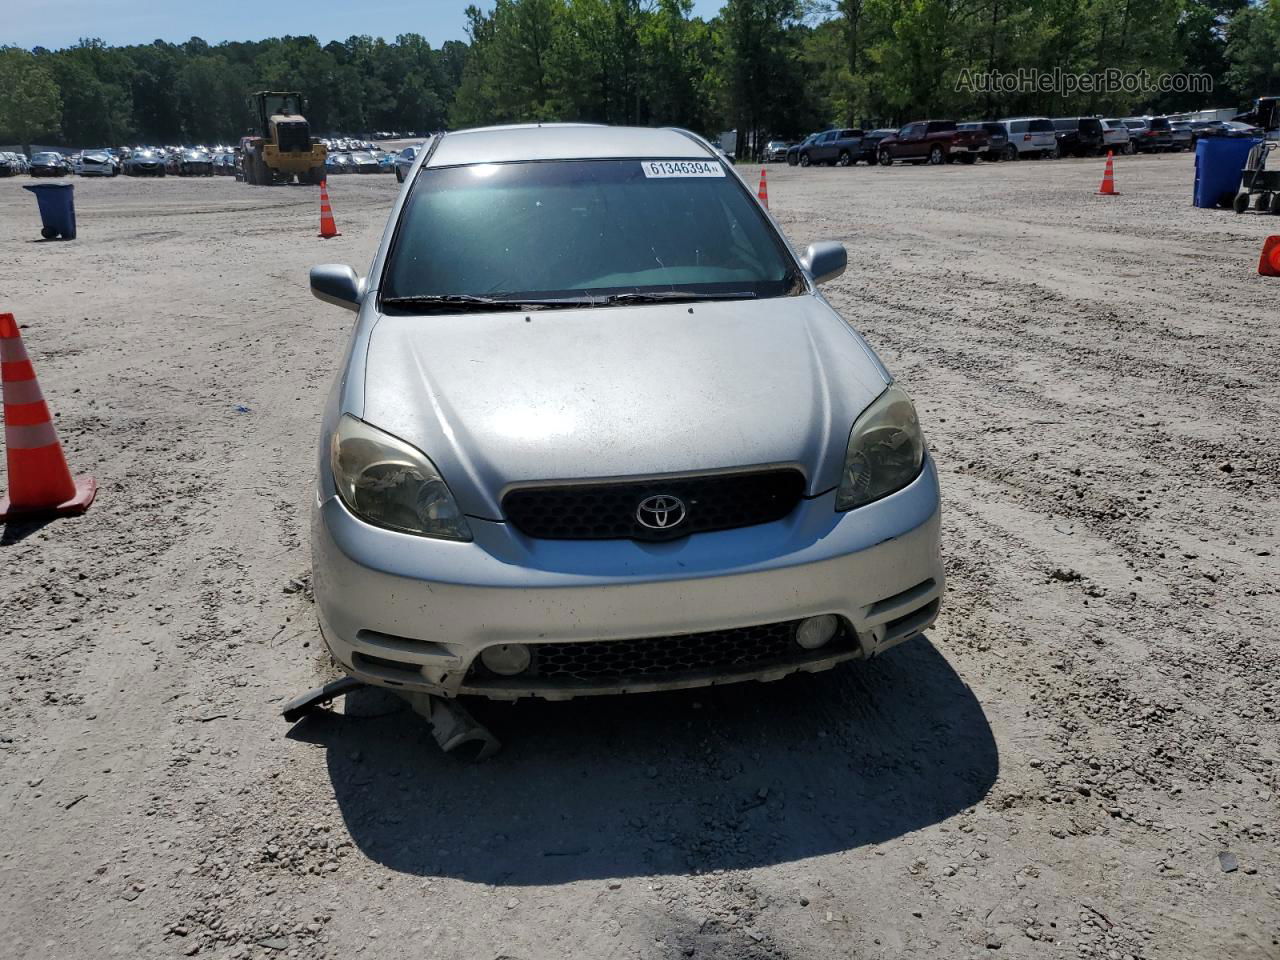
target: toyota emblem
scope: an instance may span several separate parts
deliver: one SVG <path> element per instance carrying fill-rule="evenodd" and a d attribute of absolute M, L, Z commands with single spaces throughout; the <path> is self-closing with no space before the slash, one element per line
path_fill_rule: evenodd
<path fill-rule="evenodd" d="M 664 531 L 673 529 L 683 523 L 686 518 L 686 508 L 684 503 L 676 497 L 667 495 L 653 495 L 642 500 L 636 508 L 636 519 L 645 528 Z"/>

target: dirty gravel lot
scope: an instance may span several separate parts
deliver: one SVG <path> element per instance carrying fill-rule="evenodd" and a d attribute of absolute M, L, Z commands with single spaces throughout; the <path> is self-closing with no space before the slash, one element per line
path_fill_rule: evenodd
<path fill-rule="evenodd" d="M 35 205 L 17 181 L 0 181 L 0 308 L 16 312 L 74 467 L 96 474 L 102 491 L 85 517 L 4 531 L 0 553 L 0 956 L 509 958 L 1280 957 L 1280 547 L 1279 284 L 1254 275 L 1260 244 L 1280 219 L 1190 207 L 1191 157 L 1121 158 L 1118 199 L 1095 197 L 1101 161 L 850 170 L 769 170 L 772 207 L 793 240 L 844 239 L 852 262 L 829 296 L 914 393 L 942 474 L 949 593 L 936 629 L 874 662 L 818 676 L 684 695 L 479 708 L 507 746 L 494 761 L 471 767 L 440 755 L 419 719 L 369 699 L 291 729 L 277 716 L 282 701 L 328 675 L 308 598 L 307 514 L 320 403 L 340 358 L 351 315 L 310 298 L 305 269 L 324 260 L 367 266 L 397 187 L 392 177 L 334 178 L 331 191 L 341 238 L 318 241 L 315 188 L 251 188 L 225 179 L 76 181 L 80 240 L 39 244 Z"/>

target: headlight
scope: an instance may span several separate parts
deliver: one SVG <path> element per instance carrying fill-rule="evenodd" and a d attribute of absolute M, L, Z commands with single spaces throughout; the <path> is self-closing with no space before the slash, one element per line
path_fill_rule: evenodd
<path fill-rule="evenodd" d="M 469 527 L 447 486 L 430 460 L 414 447 L 349 415 L 343 415 L 331 439 L 330 458 L 332 472 L 339 496 L 354 513 L 374 525 L 423 536 L 468 542 L 473 538 Z"/>
<path fill-rule="evenodd" d="M 836 498 L 836 510 L 844 511 L 875 501 L 906 486 L 919 474 L 924 456 L 924 441 L 913 405 L 905 392 L 895 385 L 885 390 L 855 422 L 849 438 L 841 481 Z"/>

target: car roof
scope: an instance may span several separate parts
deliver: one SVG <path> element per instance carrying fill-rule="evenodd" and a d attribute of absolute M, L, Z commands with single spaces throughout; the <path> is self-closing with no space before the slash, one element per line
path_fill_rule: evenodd
<path fill-rule="evenodd" d="M 523 124 L 480 128 L 445 134 L 439 137 L 426 165 L 436 167 L 483 163 L 541 160 L 640 158 L 700 159 L 719 158 L 717 154 L 687 132 L 671 128 L 612 127 L 587 124 Z"/>

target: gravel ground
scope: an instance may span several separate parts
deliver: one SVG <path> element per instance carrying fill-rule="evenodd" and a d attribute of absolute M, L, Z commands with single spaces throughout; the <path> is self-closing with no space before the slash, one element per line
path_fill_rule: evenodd
<path fill-rule="evenodd" d="M 849 244 L 851 270 L 826 289 L 915 396 L 942 474 L 949 591 L 936 629 L 870 664 L 775 683 L 667 696 L 477 708 L 506 744 L 497 759 L 470 767 L 440 754 L 417 717 L 371 695 L 291 730 L 277 715 L 282 701 L 329 675 L 310 606 L 306 520 L 320 403 L 338 363 L 352 316 L 310 298 L 304 271 L 321 260 L 368 264 L 397 186 L 391 177 L 335 177 L 331 191 L 341 238 L 319 241 L 314 187 L 251 188 L 225 179 L 77 181 L 80 239 L 40 244 L 34 202 L 17 181 L 0 181 L 0 308 L 17 313 L 73 466 L 98 477 L 100 498 L 85 517 L 3 531 L 0 580 L 0 955 L 8 957 L 595 958 L 1280 958 L 1280 581 L 1279 282 L 1255 276 L 1259 246 L 1280 219 L 1190 207 L 1191 157 L 1120 158 L 1117 198 L 1095 197 L 1101 161 L 845 170 L 771 168 L 773 211 L 797 244 L 834 237 Z"/>

